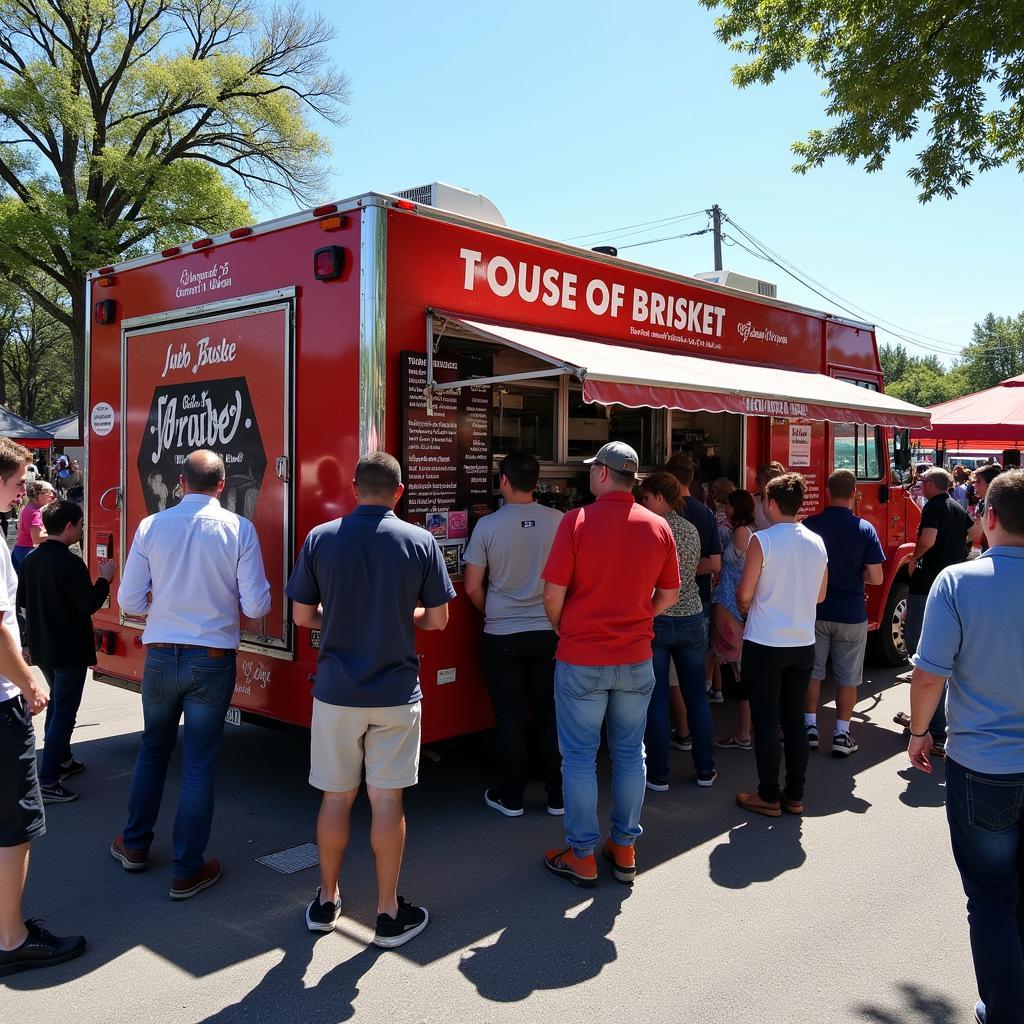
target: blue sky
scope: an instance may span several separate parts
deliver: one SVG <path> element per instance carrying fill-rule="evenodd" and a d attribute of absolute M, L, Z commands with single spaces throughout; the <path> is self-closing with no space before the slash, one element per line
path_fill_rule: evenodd
<path fill-rule="evenodd" d="M 906 174 L 915 147 L 897 150 L 882 171 L 872 175 L 838 161 L 806 176 L 793 174 L 790 145 L 810 128 L 826 126 L 819 81 L 799 68 L 770 86 L 736 90 L 729 77 L 735 56 L 713 38 L 713 15 L 693 3 L 534 2 L 496 5 L 462 2 L 396 5 L 388 12 L 363 1 L 314 4 L 340 28 L 335 53 L 353 83 L 348 126 L 328 132 L 335 148 L 324 200 L 375 190 L 389 191 L 440 180 L 484 193 L 494 201 L 512 227 L 555 239 L 590 234 L 580 244 L 600 244 L 617 228 L 702 209 L 717 202 L 735 221 L 805 272 L 869 313 L 956 348 L 968 341 L 973 324 L 989 312 L 1016 316 L 1024 307 L 1018 239 L 1024 236 L 1023 178 L 1009 169 L 984 174 L 961 196 L 921 206 Z M 684 274 L 713 269 L 710 235 L 623 250 L 628 258 Z M 725 267 L 777 282 L 780 298 L 839 312 L 777 269 L 736 248 L 725 248 Z M 623 244 L 701 228 L 705 220 L 697 218 L 622 240 Z M 267 213 L 289 213 L 294 204 L 285 200 Z"/>

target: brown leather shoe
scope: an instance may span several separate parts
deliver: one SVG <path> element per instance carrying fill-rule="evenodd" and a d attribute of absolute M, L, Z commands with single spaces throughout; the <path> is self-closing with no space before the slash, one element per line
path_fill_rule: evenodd
<path fill-rule="evenodd" d="M 179 879 L 172 879 L 170 898 L 177 900 L 181 900 L 190 898 L 199 892 L 216 884 L 221 879 L 222 869 L 219 860 L 211 859 L 206 861 L 200 871 L 189 878 Z"/>
<path fill-rule="evenodd" d="M 780 800 L 781 809 L 788 813 L 796 815 L 802 815 L 804 811 L 804 806 L 802 801 L 789 798 L 783 793 Z"/>
<path fill-rule="evenodd" d="M 736 801 L 739 806 L 746 810 L 771 817 L 780 817 L 782 813 L 779 801 L 773 803 L 762 800 L 757 793 L 741 793 L 737 794 Z"/>
<path fill-rule="evenodd" d="M 148 865 L 148 851 L 139 849 L 130 849 L 124 846 L 123 836 L 118 836 L 112 842 L 110 849 L 111 856 L 120 861 L 126 871 L 137 872 L 144 870 Z"/>

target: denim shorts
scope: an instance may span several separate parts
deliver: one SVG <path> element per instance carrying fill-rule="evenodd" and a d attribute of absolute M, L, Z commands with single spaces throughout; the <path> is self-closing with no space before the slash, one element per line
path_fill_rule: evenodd
<path fill-rule="evenodd" d="M 45 831 L 45 818 L 37 774 L 35 733 L 27 703 L 20 695 L 0 703 L 0 847 L 16 847 L 41 836 Z"/>

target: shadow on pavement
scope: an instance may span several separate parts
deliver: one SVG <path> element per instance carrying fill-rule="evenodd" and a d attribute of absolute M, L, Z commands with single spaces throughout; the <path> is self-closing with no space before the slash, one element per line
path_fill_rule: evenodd
<path fill-rule="evenodd" d="M 856 1012 L 866 1020 L 878 1024 L 951 1024 L 963 1020 L 962 1012 L 942 994 L 937 992 L 930 993 L 913 984 L 904 984 L 897 987 L 903 1001 L 898 1011 L 868 1004 L 861 1004 L 855 1007 Z"/>
<path fill-rule="evenodd" d="M 168 900 L 171 825 L 178 794 L 181 761 L 173 759 L 149 870 L 130 876 L 109 855 L 110 841 L 121 832 L 138 740 L 137 732 L 74 743 L 75 753 L 89 768 L 73 782 L 81 801 L 47 808 L 48 833 L 34 844 L 25 911 L 60 933 L 84 932 L 91 943 L 85 956 L 61 967 L 14 976 L 7 984 L 28 991 L 62 985 L 143 947 L 187 974 L 199 978 L 281 949 L 285 953 L 244 999 L 207 1019 L 213 1022 L 292 1018 L 317 1022 L 348 1020 L 360 981 L 381 953 L 371 946 L 353 956 L 341 936 L 324 936 L 347 957 L 309 990 L 303 980 L 319 942 L 304 929 L 303 912 L 318 882 L 313 869 L 280 875 L 254 858 L 313 841 L 319 795 L 308 786 L 308 737 L 246 726 L 227 730 L 218 775 L 218 801 L 209 853 L 225 863 L 224 881 L 190 901 Z M 611 932 L 630 892 L 602 868 L 598 890 L 581 890 L 545 871 L 542 853 L 562 840 L 562 821 L 546 814 L 541 785 L 530 785 L 524 817 L 507 820 L 483 805 L 483 792 L 493 780 L 480 736 L 433 745 L 421 761 L 421 783 L 407 794 L 409 841 L 400 892 L 431 910 L 430 928 L 394 954 L 423 965 L 468 949 L 458 968 L 485 999 L 500 1002 L 522 1001 L 534 991 L 571 986 L 597 975 L 618 956 Z M 805 863 L 800 819 L 765 819 L 745 813 L 732 802 L 756 777 L 751 752 L 716 751 L 720 777 L 714 789 L 697 789 L 690 754 L 674 752 L 669 793 L 648 793 L 638 854 L 640 874 L 718 838 L 708 865 L 713 882 L 735 891 L 798 869 Z M 870 810 L 870 804 L 854 795 L 857 773 L 898 756 L 904 740 L 891 728 L 879 727 L 899 707 L 869 708 L 854 727 L 861 750 L 849 759 L 831 758 L 824 749 L 811 757 L 806 800 L 809 817 Z M 366 798 L 360 797 L 353 816 L 352 838 L 342 877 L 345 917 L 361 936 L 373 933 L 376 894 Z M 608 763 L 601 756 L 601 818 L 608 822 Z M 715 708 L 716 729 L 727 731 L 734 707 Z M 835 712 L 826 709 L 820 718 L 824 737 Z M 865 683 L 866 695 L 879 687 Z M 552 955 L 568 948 L 573 956 Z"/>

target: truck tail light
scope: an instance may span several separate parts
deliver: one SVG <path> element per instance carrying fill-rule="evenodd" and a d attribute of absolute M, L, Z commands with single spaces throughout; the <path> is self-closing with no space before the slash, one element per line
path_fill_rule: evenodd
<path fill-rule="evenodd" d="M 338 246 L 325 246 L 315 251 L 314 258 L 314 275 L 316 280 L 323 281 L 332 280 L 338 278 L 342 274 L 344 250 Z"/>
<path fill-rule="evenodd" d="M 94 630 L 95 643 L 98 651 L 107 654 L 115 654 L 116 640 L 117 635 L 114 631 L 101 629 Z"/>
<path fill-rule="evenodd" d="M 106 299 L 96 303 L 94 307 L 94 312 L 95 322 L 100 325 L 109 325 L 114 323 L 116 319 L 116 301 L 112 299 Z"/>

